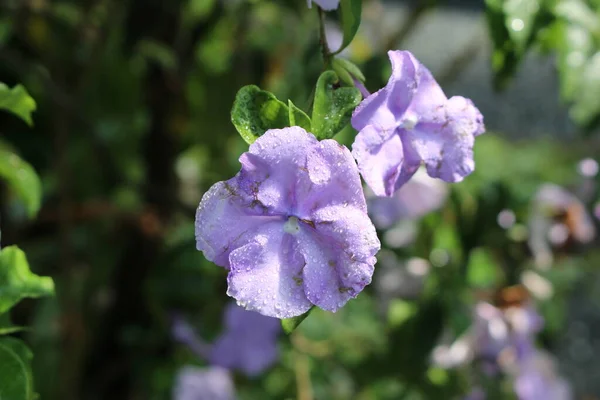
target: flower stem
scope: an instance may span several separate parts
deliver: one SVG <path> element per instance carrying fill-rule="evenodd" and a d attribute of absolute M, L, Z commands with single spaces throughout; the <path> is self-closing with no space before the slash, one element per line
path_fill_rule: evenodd
<path fill-rule="evenodd" d="M 316 6 L 319 16 L 319 22 L 320 38 L 321 50 L 324 62 L 326 69 L 329 69 L 331 65 L 332 54 L 329 48 L 325 31 L 325 14 L 321 7 Z"/>

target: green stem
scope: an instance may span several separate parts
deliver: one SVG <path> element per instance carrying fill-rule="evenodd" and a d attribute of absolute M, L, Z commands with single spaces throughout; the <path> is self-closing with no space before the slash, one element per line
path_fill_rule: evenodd
<path fill-rule="evenodd" d="M 331 66 L 332 54 L 330 51 L 327 41 L 325 30 L 325 13 L 321 8 L 317 6 L 317 10 L 319 15 L 319 22 L 320 38 L 321 50 L 324 62 L 326 69 L 330 69 Z"/>

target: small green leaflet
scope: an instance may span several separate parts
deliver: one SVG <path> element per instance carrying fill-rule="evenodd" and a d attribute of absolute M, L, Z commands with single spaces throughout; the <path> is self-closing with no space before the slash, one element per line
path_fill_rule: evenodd
<path fill-rule="evenodd" d="M 36 110 L 36 103 L 26 90 L 22 85 L 15 85 L 12 89 L 3 83 L 0 83 L 0 109 L 2 109 L 12 113 L 24 120 L 29 126 L 33 125 L 31 113 Z"/>

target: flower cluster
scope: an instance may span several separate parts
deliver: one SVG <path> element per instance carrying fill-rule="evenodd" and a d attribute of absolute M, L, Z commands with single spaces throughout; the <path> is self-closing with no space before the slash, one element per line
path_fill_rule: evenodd
<path fill-rule="evenodd" d="M 425 165 L 428 176 L 456 183 L 473 171 L 473 139 L 484 131 L 481 113 L 464 97 L 447 98 L 428 70 L 407 51 L 391 51 L 392 75 L 386 87 L 365 98 L 352 115 L 351 124 L 358 132 L 352 151 L 330 139 L 318 141 L 314 135 L 297 126 L 268 130 L 240 157 L 241 171 L 228 181 L 218 182 L 204 194 L 196 214 L 196 245 L 207 259 L 228 270 L 228 294 L 246 309 L 277 318 L 289 318 L 303 314 L 314 306 L 334 312 L 359 293 L 370 283 L 380 245 L 375 228 L 367 213 L 367 205 L 359 173 L 377 196 L 391 196 L 415 174 L 421 164 Z M 320 1 L 321 8 L 337 7 L 337 1 Z M 397 219 L 402 212 L 396 208 L 388 218 Z M 438 206 L 434 200 L 426 209 Z"/>

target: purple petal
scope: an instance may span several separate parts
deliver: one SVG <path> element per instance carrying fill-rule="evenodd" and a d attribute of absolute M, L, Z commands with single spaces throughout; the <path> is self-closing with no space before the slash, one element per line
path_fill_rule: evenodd
<path fill-rule="evenodd" d="M 295 237 L 285 232 L 284 223 L 274 222 L 262 226 L 254 239 L 247 244 L 232 251 L 230 257 L 230 272 L 228 278 L 228 295 L 235 298 L 246 310 L 261 312 L 261 314 L 280 318 L 287 318 L 307 312 L 311 305 L 304 293 L 302 282 L 302 269 L 304 265 L 304 259 L 298 251 L 298 246 Z"/>
<path fill-rule="evenodd" d="M 173 400 L 236 400 L 234 384 L 231 376 L 228 371 L 222 368 L 215 367 L 209 368 L 201 368 L 190 366 L 185 366 L 178 372 L 173 390 Z"/>
<path fill-rule="evenodd" d="M 307 4 L 310 9 L 311 7 L 313 2 L 320 6 L 323 10 L 327 11 L 331 11 L 337 9 L 339 4 L 339 0 L 307 0 Z"/>
<path fill-rule="evenodd" d="M 403 139 L 404 146 L 413 150 L 426 165 L 428 174 L 433 177 L 449 182 L 458 182 L 471 173 L 474 169 L 473 153 L 474 137 L 484 131 L 481 121 L 481 114 L 473 105 L 471 101 L 462 97 L 455 96 L 448 101 L 445 106 L 439 109 L 439 114 L 444 114 L 444 117 L 436 117 L 432 122 L 423 121 L 412 129 L 404 129 L 400 134 Z M 439 123 L 440 119 L 446 122 Z"/>
<path fill-rule="evenodd" d="M 297 188 L 298 207 L 295 214 L 300 218 L 306 220 L 312 220 L 315 210 L 325 207 L 336 205 L 352 206 L 366 213 L 366 203 L 358 170 L 351 153 L 346 147 L 333 140 L 322 140 L 307 153 L 305 166 L 311 186 Z"/>
<path fill-rule="evenodd" d="M 442 207 L 448 195 L 448 188 L 444 182 L 428 177 L 424 170 L 420 169 L 415 175 L 413 179 L 410 180 L 391 197 L 373 196 L 367 198 L 369 213 L 376 227 L 383 229 L 389 228 L 398 222 L 403 219 L 417 219 Z"/>
<path fill-rule="evenodd" d="M 229 268 L 229 253 L 234 249 L 247 242 L 248 238 L 259 226 L 273 219 L 271 218 L 251 214 L 256 211 L 251 199 L 239 189 L 237 176 L 226 182 L 219 182 L 212 186 L 204 195 L 197 210 L 195 222 L 197 249 L 203 252 L 206 258 L 218 265 Z"/>
<path fill-rule="evenodd" d="M 334 312 L 344 305 L 349 299 L 356 297 L 371 280 L 375 262 L 375 255 L 381 247 L 373 225 L 363 211 L 352 207 L 334 206 L 318 210 L 314 215 L 315 231 L 303 230 L 304 235 L 300 241 L 306 261 L 303 274 L 307 297 L 313 303 L 323 309 Z"/>
<path fill-rule="evenodd" d="M 249 376 L 256 376 L 272 365 L 278 358 L 277 345 L 277 337 L 281 331 L 280 322 L 275 318 L 267 317 L 255 312 L 245 310 L 234 303 L 230 303 L 227 307 L 225 315 L 226 328 L 224 334 L 218 338 L 213 346 L 210 359 L 212 364 L 232 369 L 239 369 Z"/>
<path fill-rule="evenodd" d="M 376 129 L 373 125 L 369 125 L 359 132 L 352 147 L 352 153 L 358 162 L 359 170 L 365 181 L 377 196 L 391 196 L 394 192 L 399 181 L 403 183 L 409 180 L 412 175 L 417 171 L 418 165 L 404 168 L 404 158 L 403 145 L 400 136 L 397 135 L 390 131 L 381 131 Z"/>

